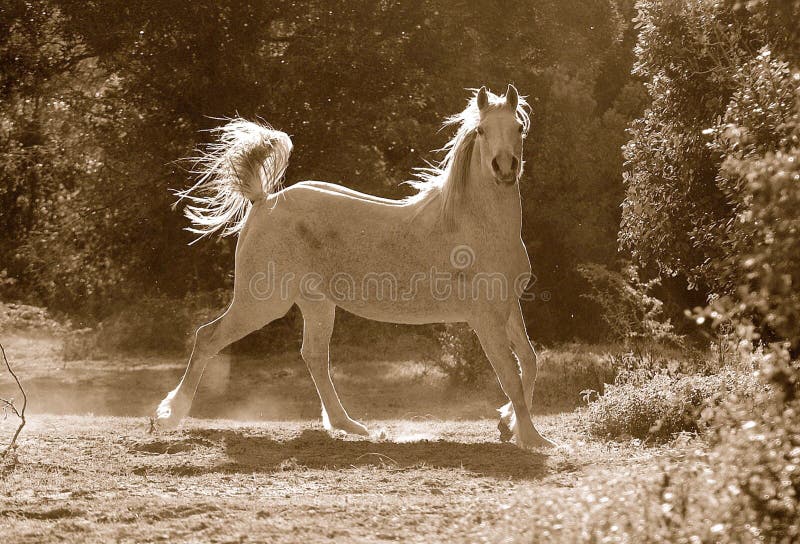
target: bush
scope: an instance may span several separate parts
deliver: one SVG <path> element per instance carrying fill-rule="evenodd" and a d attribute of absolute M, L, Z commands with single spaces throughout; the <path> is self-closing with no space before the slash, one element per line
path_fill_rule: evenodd
<path fill-rule="evenodd" d="M 83 359 L 95 359 L 102 355 L 97 346 L 97 334 L 95 330 L 87 327 L 88 328 L 75 329 L 66 331 L 62 336 L 60 355 L 64 361 L 73 361 Z"/>
<path fill-rule="evenodd" d="M 474 387 L 484 382 L 491 374 L 491 366 L 485 355 L 477 337 L 470 327 L 462 323 L 449 323 L 444 325 L 437 335 L 441 348 L 441 357 L 433 359 L 434 366 L 442 371 L 451 381 L 455 385 L 461 386 Z"/>
<path fill-rule="evenodd" d="M 611 505 L 591 512 L 593 525 L 605 529 L 605 541 L 696 542 L 742 543 L 747 542 L 791 543 L 800 541 L 800 307 L 800 129 L 800 40 L 796 22 L 800 9 L 800 0 L 771 0 L 703 2 L 663 2 L 640 0 L 635 72 L 644 77 L 653 104 L 631 127 L 631 139 L 624 150 L 627 167 L 620 240 L 639 263 L 671 275 L 680 274 L 712 293 L 713 303 L 696 311 L 696 319 L 726 329 L 731 346 L 720 345 L 719 354 L 750 351 L 757 345 L 767 353 L 757 361 L 759 382 L 749 377 L 735 388 L 715 378 L 704 378 L 700 387 L 663 376 L 642 392 L 630 387 L 610 389 L 589 411 L 598 432 L 609 434 L 645 429 L 648 419 L 700 428 L 711 425 L 712 451 L 700 452 L 665 469 L 659 480 L 643 485 L 627 483 L 621 499 L 615 487 Z M 721 389 L 732 398 L 710 397 L 717 408 L 704 407 L 698 424 L 695 390 L 710 393 Z M 662 401 L 665 394 L 684 407 L 677 412 Z M 631 494 L 645 511 L 623 503 Z M 769 388 L 754 405 L 751 394 Z M 609 534 L 607 527 L 622 528 L 622 534 Z"/>
<path fill-rule="evenodd" d="M 147 297 L 135 304 L 121 310 L 109 318 L 101 322 L 95 333 L 97 349 L 107 353 L 128 352 L 148 352 L 159 351 L 176 352 L 184 349 L 192 325 L 191 312 L 182 301 L 159 297 Z"/>
<path fill-rule="evenodd" d="M 710 456 L 728 491 L 736 503 L 735 509 L 743 514 L 732 519 L 740 526 L 750 524 L 758 527 L 761 538 L 768 542 L 797 542 L 800 538 L 800 416 L 800 386 L 796 377 L 800 374 L 800 363 L 779 363 L 768 355 L 765 359 L 765 366 L 771 370 L 765 377 L 773 384 L 772 395 L 766 396 L 755 411 L 750 404 L 739 399 L 721 406 L 716 413 L 718 424 L 715 447 Z M 721 495 L 724 490 L 716 490 Z"/>
<path fill-rule="evenodd" d="M 192 344 L 196 328 L 220 314 L 225 306 L 225 299 L 230 295 L 220 290 L 179 299 L 164 297 L 145 297 L 119 310 L 93 328 L 72 331 L 66 334 L 61 355 L 66 359 L 93 358 L 110 354 L 159 352 L 172 354 L 186 351 Z"/>
<path fill-rule="evenodd" d="M 57 334 L 62 332 L 66 327 L 57 322 L 45 309 L 25 304 L 7 303 L 0 302 L 0 332 L 53 333 Z"/>
<path fill-rule="evenodd" d="M 800 469 L 800 383 L 791 379 L 800 369 L 769 354 L 759 357 L 756 366 L 774 369 L 772 373 L 760 376 L 775 384 L 766 389 L 753 375 L 726 371 L 702 378 L 698 389 L 725 391 L 715 408 L 702 410 L 699 427 L 707 428 L 700 448 L 695 440 L 675 442 L 666 452 L 668 457 L 656 467 L 633 464 L 623 469 L 615 465 L 606 473 L 582 483 L 584 493 L 564 497 L 566 501 L 547 501 L 531 514 L 536 533 L 544 535 L 547 542 L 614 542 L 750 544 L 761 543 L 788 544 L 800 541 Z M 674 386 L 687 376 L 657 378 Z M 638 402 L 646 402 L 648 398 L 643 395 Z"/>
<path fill-rule="evenodd" d="M 623 383 L 607 386 L 605 394 L 590 403 L 586 411 L 587 430 L 594 435 L 606 438 L 620 439 L 635 438 L 660 441 L 669 440 L 681 432 L 697 433 L 708 428 L 713 406 L 732 393 L 745 398 L 753 398 L 759 389 L 758 381 L 751 375 L 730 371 L 724 371 L 710 376 L 690 375 L 671 376 L 665 373 L 657 374 L 644 383 Z"/>
<path fill-rule="evenodd" d="M 710 451 L 679 449 L 679 460 L 670 460 L 657 470 L 639 475 L 636 479 L 620 478 L 603 481 L 588 493 L 589 498 L 572 506 L 573 516 L 583 524 L 583 538 L 562 541 L 671 543 L 676 542 L 713 542 L 723 544 L 764 543 L 788 544 L 800 541 L 800 417 L 800 399 L 797 382 L 787 383 L 784 388 L 758 389 L 755 395 L 732 395 L 719 404 L 705 420 L 713 432 L 705 434 L 711 445 Z M 797 375 L 798 368 L 784 368 L 784 376 Z M 593 502 L 593 496 L 608 497 L 604 504 Z M 768 354 L 762 363 L 768 366 L 771 358 Z M 749 392 L 749 382 L 744 389 Z"/>
<path fill-rule="evenodd" d="M 718 446 L 713 453 L 718 469 L 731 488 L 738 490 L 735 507 L 746 514 L 745 520 L 758 528 L 760 539 L 770 542 L 794 542 L 800 539 L 800 395 L 800 298 L 796 287 L 800 282 L 800 132 L 800 73 L 796 64 L 793 68 L 766 47 L 737 73 L 738 86 L 720 123 L 713 131 L 715 147 L 724 158 L 719 176 L 730 194 L 739 194 L 742 202 L 732 229 L 731 251 L 720 264 L 728 270 L 729 293 L 714 300 L 707 308 L 695 310 L 698 322 L 710 321 L 714 327 L 732 329 L 731 349 L 750 350 L 755 345 L 761 345 L 766 353 L 760 360 L 760 378 L 776 392 L 755 412 L 745 403 L 731 402 L 719 410 Z M 767 15 L 774 3 L 758 2 L 752 8 L 755 14 Z M 800 1 L 784 4 L 800 13 Z M 794 48 L 796 62 L 800 49 Z"/>
<path fill-rule="evenodd" d="M 624 263 L 620 272 L 613 271 L 602 265 L 590 263 L 578 266 L 578 271 L 589 283 L 592 292 L 582 296 L 594 302 L 599 306 L 603 320 L 608 328 L 611 338 L 627 343 L 636 342 L 682 344 L 682 338 L 673 332 L 673 325 L 663 314 L 663 302 L 651 294 L 661 281 L 656 279 L 645 281 L 640 278 L 638 269 L 630 263 Z"/>
<path fill-rule="evenodd" d="M 616 352 L 620 349 L 616 346 L 590 346 L 578 344 L 567 344 L 539 351 L 539 367 L 534 396 L 534 406 L 538 408 L 544 407 L 553 408 L 573 408 L 580 405 L 582 396 L 590 392 L 602 394 L 606 383 L 613 383 L 617 374 L 613 357 L 609 355 L 608 351 Z"/>

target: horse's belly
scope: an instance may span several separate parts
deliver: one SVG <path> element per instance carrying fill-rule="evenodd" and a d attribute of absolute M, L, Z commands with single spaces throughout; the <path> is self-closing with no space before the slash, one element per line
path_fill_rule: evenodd
<path fill-rule="evenodd" d="M 403 273 L 373 273 L 357 274 L 339 273 L 325 278 L 321 285 L 325 297 L 351 313 L 370 319 L 389 322 L 414 324 L 465 321 L 479 308 L 485 308 L 489 305 L 505 306 L 519 298 L 513 278 L 501 273 L 476 273 L 432 267 L 426 270 Z"/>
<path fill-rule="evenodd" d="M 377 321 L 406 324 L 417 324 L 442 323 L 466 321 L 468 313 L 462 308 L 452 304 L 437 302 L 430 304 L 420 304 L 420 301 L 407 302 L 401 301 L 385 301 L 381 302 L 360 300 L 353 300 L 349 301 L 337 301 L 337 305 L 349 312 L 364 318 Z"/>

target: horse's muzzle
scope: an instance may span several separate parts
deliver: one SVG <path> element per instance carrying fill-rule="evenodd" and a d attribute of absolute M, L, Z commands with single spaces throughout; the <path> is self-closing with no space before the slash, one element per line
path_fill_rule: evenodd
<path fill-rule="evenodd" d="M 497 185 L 512 185 L 517 182 L 517 178 L 516 174 L 513 174 L 509 176 L 503 176 L 495 175 L 494 180 Z"/>

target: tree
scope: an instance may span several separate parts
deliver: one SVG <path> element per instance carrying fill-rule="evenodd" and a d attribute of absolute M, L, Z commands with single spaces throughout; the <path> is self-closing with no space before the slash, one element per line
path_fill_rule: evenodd
<path fill-rule="evenodd" d="M 58 24 L 37 26 L 52 43 L 70 43 L 81 60 L 42 91 L 49 100 L 69 93 L 71 106 L 42 148 L 76 170 L 67 176 L 43 160 L 48 177 L 71 180 L 67 187 L 47 186 L 48 211 L 25 228 L 9 226 L 17 234 L 2 251 L 17 262 L 10 271 L 21 291 L 52 307 L 98 319 L 143 295 L 174 297 L 225 287 L 231 278 L 233 240 L 205 241 L 189 248 L 182 216 L 171 209 L 173 190 L 187 185 L 186 163 L 174 163 L 211 137 L 202 130 L 218 125 L 223 116 L 262 117 L 292 135 L 296 147 L 286 182 L 320 178 L 391 198 L 407 195 L 411 189 L 401 183 L 450 137 L 438 131 L 443 118 L 463 108 L 467 88 L 485 84 L 500 92 L 511 81 L 533 98 L 534 127 L 528 142 L 528 174 L 523 184 L 526 211 L 524 237 L 533 255 L 538 290 L 550 290 L 555 300 L 530 304 L 525 310 L 537 334 L 544 339 L 566 338 L 595 328 L 575 326 L 574 314 L 587 311 L 577 293 L 586 288 L 574 268 L 581 261 L 615 262 L 616 226 L 621 198 L 619 149 L 627 120 L 641 108 L 642 94 L 628 84 L 629 46 L 635 34 L 625 26 L 631 7 L 606 0 L 558 2 L 368 2 L 349 0 L 332 9 L 328 2 L 148 2 L 48 0 L 40 8 Z M 34 183 L 24 182 L 4 194 L 15 202 Z M 11 101 L 19 108 L 29 96 L 25 87 Z M 10 29 L 11 36 L 27 32 L 20 24 Z M 45 117 L 54 118 L 57 108 L 49 105 Z"/>

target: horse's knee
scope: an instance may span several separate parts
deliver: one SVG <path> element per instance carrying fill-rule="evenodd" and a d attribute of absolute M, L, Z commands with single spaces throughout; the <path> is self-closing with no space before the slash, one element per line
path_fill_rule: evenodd
<path fill-rule="evenodd" d="M 302 358 L 310 368 L 315 369 L 327 367 L 329 359 L 329 353 L 327 349 L 323 349 L 317 346 L 308 345 L 305 341 L 300 350 Z"/>
<path fill-rule="evenodd" d="M 510 349 L 493 350 L 487 347 L 484 350 L 496 375 L 501 386 L 507 395 L 513 400 L 518 395 L 522 395 L 523 390 L 520 372 L 515 359 Z"/>
<path fill-rule="evenodd" d="M 201 326 L 195 331 L 194 352 L 195 355 L 200 357 L 213 355 L 214 351 L 212 347 L 215 333 L 218 329 L 219 321 L 215 321 Z"/>
<path fill-rule="evenodd" d="M 213 335 L 216 330 L 218 326 L 219 321 L 214 321 L 203 325 L 197 328 L 195 332 L 195 339 L 199 341 L 209 341 Z"/>

